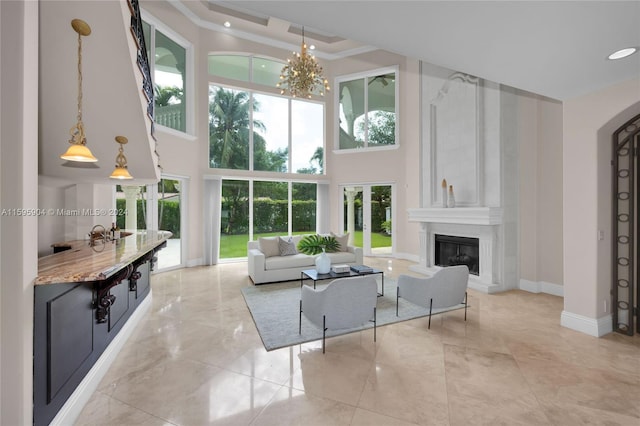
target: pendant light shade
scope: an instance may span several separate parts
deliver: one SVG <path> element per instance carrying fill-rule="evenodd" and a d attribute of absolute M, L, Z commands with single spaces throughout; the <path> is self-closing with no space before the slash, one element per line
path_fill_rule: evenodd
<path fill-rule="evenodd" d="M 77 123 L 70 129 L 71 138 L 69 142 L 71 145 L 65 153 L 60 156 L 61 159 L 70 161 L 81 162 L 97 162 L 98 160 L 91 152 L 86 145 L 86 139 L 82 117 L 82 36 L 87 36 L 91 34 L 91 28 L 87 23 L 79 19 L 73 19 L 71 23 L 72 28 L 78 33 L 78 102 Z"/>
<path fill-rule="evenodd" d="M 116 158 L 116 166 L 109 178 L 122 180 L 129 179 L 133 179 L 133 177 L 129 174 L 127 164 L 127 160 L 124 154 L 123 146 L 128 143 L 128 139 L 123 136 L 116 136 L 115 141 L 120 145 L 118 154 Z"/>
<path fill-rule="evenodd" d="M 72 144 L 67 150 L 60 158 L 66 160 L 70 161 L 83 162 L 97 162 L 98 160 L 85 145 L 81 144 Z"/>

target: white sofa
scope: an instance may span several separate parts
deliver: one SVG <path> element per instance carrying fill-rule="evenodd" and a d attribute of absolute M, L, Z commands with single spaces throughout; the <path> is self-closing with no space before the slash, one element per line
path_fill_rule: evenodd
<path fill-rule="evenodd" d="M 300 253 L 284 256 L 279 255 L 267 256 L 261 251 L 259 241 L 248 241 L 247 245 L 248 267 L 248 275 L 255 284 L 260 284 L 293 280 L 300 279 L 302 270 L 315 268 L 315 256 L 308 255 Z M 347 264 L 351 265 L 363 263 L 363 250 L 359 247 L 347 246 L 347 250 L 338 252 L 326 253 L 331 259 L 332 265 L 337 264 Z M 293 236 L 292 239 L 296 246 L 303 236 Z"/>

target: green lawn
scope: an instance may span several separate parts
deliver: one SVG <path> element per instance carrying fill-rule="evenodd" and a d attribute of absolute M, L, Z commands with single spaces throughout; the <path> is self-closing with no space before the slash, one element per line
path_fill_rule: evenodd
<path fill-rule="evenodd" d="M 247 249 L 248 235 L 221 235 L 220 246 L 220 259 L 229 258 L 246 257 L 247 253 Z M 371 235 L 372 243 L 372 248 L 385 247 L 389 247 L 391 244 L 391 236 L 379 233 L 374 233 Z M 354 245 L 358 247 L 362 247 L 363 231 L 356 231 L 354 234 Z M 278 236 L 284 234 L 276 232 L 257 235 L 254 235 L 254 238 L 272 236 Z M 293 234 L 305 234 L 308 232 L 301 232 Z"/>

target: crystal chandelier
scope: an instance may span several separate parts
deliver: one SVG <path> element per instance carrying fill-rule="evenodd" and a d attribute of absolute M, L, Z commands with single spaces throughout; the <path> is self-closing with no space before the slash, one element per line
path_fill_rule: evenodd
<path fill-rule="evenodd" d="M 293 52 L 293 58 L 287 60 L 287 64 L 283 68 L 280 77 L 280 82 L 276 84 L 281 90 L 281 94 L 285 94 L 288 90 L 293 97 L 302 97 L 311 98 L 312 93 L 317 91 L 320 96 L 324 96 L 325 92 L 330 90 L 327 79 L 322 76 L 323 69 L 316 61 L 315 56 L 311 55 L 307 52 L 307 46 L 304 40 L 304 27 L 302 31 L 301 53 Z"/>

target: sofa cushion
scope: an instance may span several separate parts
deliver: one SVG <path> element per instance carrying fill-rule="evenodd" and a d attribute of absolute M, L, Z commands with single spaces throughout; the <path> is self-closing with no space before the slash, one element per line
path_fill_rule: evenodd
<path fill-rule="evenodd" d="M 333 264 L 350 263 L 354 263 L 356 260 L 355 254 L 350 252 L 345 251 L 343 252 L 339 252 L 327 253 L 327 254 L 331 260 L 332 266 Z"/>
<path fill-rule="evenodd" d="M 310 267 L 315 267 L 315 257 L 299 253 L 294 255 L 288 256 L 275 256 L 265 259 L 265 270 L 291 269 L 290 268 Z"/>
<path fill-rule="evenodd" d="M 280 255 L 279 242 L 279 237 L 260 237 L 258 241 L 259 241 L 260 251 L 262 251 L 266 258 Z"/>
<path fill-rule="evenodd" d="M 345 252 L 348 250 L 348 243 L 349 233 L 339 235 L 332 232 L 331 231 L 331 236 L 335 238 L 338 242 L 340 247 L 338 251 Z"/>
<path fill-rule="evenodd" d="M 294 255 L 298 253 L 296 247 L 296 245 L 291 237 L 287 238 L 279 237 L 279 252 L 280 256 L 289 256 Z"/>

